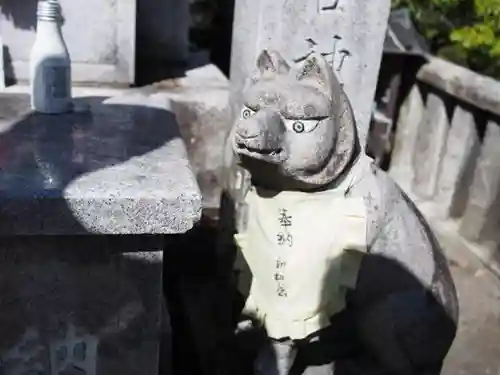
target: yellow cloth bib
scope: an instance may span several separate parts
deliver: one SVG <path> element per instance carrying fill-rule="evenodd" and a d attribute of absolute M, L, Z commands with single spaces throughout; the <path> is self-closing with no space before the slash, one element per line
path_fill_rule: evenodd
<path fill-rule="evenodd" d="M 258 317 L 264 325 L 270 337 L 299 339 L 329 325 L 329 317 L 345 308 L 345 290 L 355 286 L 359 266 L 362 256 L 366 251 L 366 209 L 362 198 L 349 198 L 344 196 L 345 188 L 338 187 L 333 190 L 313 193 L 297 192 L 280 192 L 274 195 L 269 192 L 252 189 L 248 191 L 245 200 L 248 206 L 247 228 L 245 232 L 235 235 L 235 239 L 250 269 L 253 276 L 250 292 L 245 309 Z"/>

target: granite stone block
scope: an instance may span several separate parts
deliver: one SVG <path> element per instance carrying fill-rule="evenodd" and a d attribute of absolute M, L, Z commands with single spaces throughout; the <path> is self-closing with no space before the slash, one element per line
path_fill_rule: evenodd
<path fill-rule="evenodd" d="M 186 76 L 178 79 L 161 81 L 138 90 L 142 94 L 161 102 L 168 102 L 170 110 L 174 114 L 187 150 L 188 158 L 202 193 L 204 209 L 218 209 L 220 201 L 220 178 L 223 158 L 221 152 L 222 147 L 228 135 L 231 125 L 230 96 L 231 92 L 229 81 L 216 66 L 211 64 L 196 68 L 187 71 Z"/>
<path fill-rule="evenodd" d="M 191 169 L 175 116 L 169 109 L 169 103 L 163 98 L 137 92 L 114 98 L 88 97 L 75 100 L 77 112 L 56 116 L 35 114 L 29 111 L 27 95 L 0 96 L 0 108 L 3 118 L 0 122 L 0 143 L 2 151 L 0 158 L 0 234 L 82 234 L 89 233 L 112 234 L 143 234 L 178 233 L 188 231 L 201 216 L 201 195 L 194 175 Z"/>
<path fill-rule="evenodd" d="M 218 208 L 221 190 L 219 182 L 222 161 L 220 145 L 224 144 L 229 130 L 223 125 L 230 124 L 229 97 L 229 90 L 207 90 L 205 96 L 211 96 L 211 101 L 203 98 L 191 98 L 187 96 L 182 100 L 176 100 L 173 107 L 183 135 L 190 160 L 202 192 L 204 208 Z"/>
<path fill-rule="evenodd" d="M 162 251 L 163 244 L 161 236 L 124 236 L 120 237 L 100 236 L 65 237 L 33 236 L 29 237 L 3 238 L 0 245 L 0 331 L 0 370 L 2 374 L 11 375 L 34 373 L 47 375 L 59 374 L 106 375 L 108 374 L 155 375 L 158 371 L 158 364 L 161 312 Z"/>
<path fill-rule="evenodd" d="M 106 375 L 111 374 L 154 375 L 158 373 L 160 357 L 162 372 L 169 369 L 171 338 L 170 321 L 162 293 L 164 234 L 182 233 L 190 229 L 201 217 L 201 197 L 170 102 L 163 95 L 138 90 L 116 97 L 87 97 L 75 99 L 73 112 L 55 116 L 35 114 L 29 110 L 29 96 L 25 94 L 0 95 L 0 249 L 0 373 L 7 375 L 35 374 L 82 375 Z"/>

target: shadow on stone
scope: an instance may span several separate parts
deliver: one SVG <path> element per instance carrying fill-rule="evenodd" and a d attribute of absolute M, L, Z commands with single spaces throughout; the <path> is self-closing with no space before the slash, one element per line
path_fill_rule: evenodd
<path fill-rule="evenodd" d="M 455 337 L 458 319 L 458 308 L 454 289 L 445 259 L 434 236 L 427 224 L 423 222 L 426 231 L 436 250 L 434 255 L 436 266 L 440 271 L 435 274 L 433 284 L 442 286 L 429 291 L 412 273 L 395 260 L 379 255 L 367 255 L 361 265 L 356 289 L 348 294 L 347 309 L 331 318 L 331 327 L 318 332 L 298 343 L 299 353 L 290 374 L 301 375 L 306 366 L 327 364 L 335 360 L 335 375 L 406 373 L 438 375 L 445 357 Z M 228 196 L 223 195 L 221 210 L 225 215 L 209 225 L 202 223 L 179 243 L 175 255 L 177 260 L 165 263 L 175 265 L 176 272 L 165 272 L 184 280 L 171 283 L 182 297 L 176 306 L 182 306 L 183 312 L 177 314 L 186 318 L 179 326 L 174 323 L 174 332 L 185 324 L 184 334 L 178 334 L 174 343 L 181 352 L 183 347 L 191 347 L 193 357 L 198 359 L 204 374 L 232 374 L 252 375 L 254 361 L 260 349 L 269 344 L 265 331 L 255 328 L 233 335 L 245 299 L 237 292 L 231 281 L 231 265 L 234 260 L 236 247 L 216 245 L 217 228 L 234 228 L 230 209 L 232 202 Z M 187 373 L 194 370 L 193 363 L 179 360 L 174 373 Z M 322 290 L 325 301 L 328 287 Z M 360 337 L 368 335 L 374 339 L 366 340 Z M 418 211 L 419 220 L 423 220 Z"/>
<path fill-rule="evenodd" d="M 172 374 L 214 374 L 217 367 L 216 359 L 219 353 L 220 333 L 227 324 L 222 322 L 222 318 L 228 314 L 229 309 L 223 311 L 227 306 L 224 290 L 217 288 L 218 282 L 217 274 L 218 260 L 215 243 L 216 239 L 214 221 L 204 216 L 201 221 L 190 231 L 183 235 L 169 236 L 166 240 L 165 247 L 173 250 L 164 253 L 164 290 L 172 324 Z"/>
<path fill-rule="evenodd" d="M 76 106 L 89 105 L 91 110 L 81 113 L 55 116 L 35 114 L 25 111 L 26 115 L 0 134 L 0 142 L 4 156 L 0 161 L 0 203 L 0 232 L 10 234 L 22 232 L 35 234 L 42 230 L 56 234 L 87 232 L 75 218 L 75 207 L 69 209 L 67 205 L 69 194 L 76 199 L 75 194 L 81 194 L 81 199 L 92 198 L 92 191 L 85 191 L 78 185 L 81 178 L 91 178 L 95 172 L 116 166 L 117 178 L 125 179 L 122 183 L 112 180 L 104 181 L 97 177 L 95 181 L 89 181 L 89 189 L 102 189 L 101 194 L 108 194 L 107 190 L 132 188 L 140 183 L 139 179 L 147 181 L 148 175 L 141 176 L 140 165 L 121 166 L 126 162 L 142 155 L 148 154 L 164 146 L 173 139 L 180 137 L 174 114 L 158 108 L 120 104 L 102 104 L 104 97 L 89 97 L 76 101 Z M 23 106 L 27 107 L 28 96 L 20 97 L 7 96 L 3 99 L 2 114 L 16 112 Z"/>
<path fill-rule="evenodd" d="M 20 29 L 30 30 L 35 29 L 37 18 L 36 20 L 37 6 L 38 0 L 26 0 L 22 1 L 14 0 L 2 0 L 1 11 L 7 19 L 13 20 L 14 26 Z"/>
<path fill-rule="evenodd" d="M 12 20 L 15 27 L 20 29 L 27 30 L 32 30 L 36 28 L 37 20 L 37 8 L 38 0 L 25 0 L 21 1 L 13 0 L 2 0 L 2 3 L 0 5 L 1 11 L 7 19 Z M 64 15 L 62 18 L 62 24 L 64 24 Z"/>

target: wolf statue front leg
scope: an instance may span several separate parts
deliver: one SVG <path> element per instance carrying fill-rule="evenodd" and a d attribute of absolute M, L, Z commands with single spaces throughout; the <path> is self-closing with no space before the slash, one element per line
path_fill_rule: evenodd
<path fill-rule="evenodd" d="M 227 256 L 234 264 L 240 289 L 246 302 L 243 311 L 266 332 L 267 338 L 255 360 L 254 374 L 304 374 L 367 375 L 371 374 L 438 375 L 456 332 L 458 309 L 456 293 L 444 255 L 427 224 L 413 204 L 392 180 L 375 166 L 359 144 L 354 116 L 349 101 L 330 66 L 320 54 L 311 54 L 300 66 L 292 67 L 275 51 L 262 51 L 257 63 L 259 73 L 250 79 L 244 91 L 241 113 L 229 135 L 226 150 L 225 192 L 222 204 L 221 243 L 226 250 L 234 244 L 235 254 Z M 233 228 L 227 225 L 231 221 L 237 224 Z"/>

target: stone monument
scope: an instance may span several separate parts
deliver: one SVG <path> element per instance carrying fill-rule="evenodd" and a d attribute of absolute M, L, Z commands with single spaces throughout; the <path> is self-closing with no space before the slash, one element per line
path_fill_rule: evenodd
<path fill-rule="evenodd" d="M 455 336 L 458 317 L 458 304 L 455 288 L 443 253 L 426 222 L 402 190 L 363 152 L 358 135 L 360 131 L 350 100 L 331 65 L 321 53 L 312 53 L 294 67 L 276 51 L 264 50 L 257 59 L 258 72 L 252 76 L 242 92 L 242 107 L 229 136 L 225 153 L 227 166 L 221 216 L 221 250 L 234 260 L 234 279 L 245 301 L 243 313 L 269 337 L 258 349 L 255 365 L 255 374 L 439 374 L 445 357 Z"/>
<path fill-rule="evenodd" d="M 237 109 L 241 107 L 241 99 L 237 97 L 252 71 L 258 54 L 266 48 L 279 50 L 288 61 L 302 61 L 309 52 L 315 51 L 325 56 L 335 67 L 336 73 L 351 101 L 355 116 L 359 124 L 359 134 L 363 148 L 368 130 L 380 62 L 390 8 L 390 0 L 373 0 L 368 3 L 363 0 L 235 0 L 235 7 L 230 78 L 233 86 Z"/>

